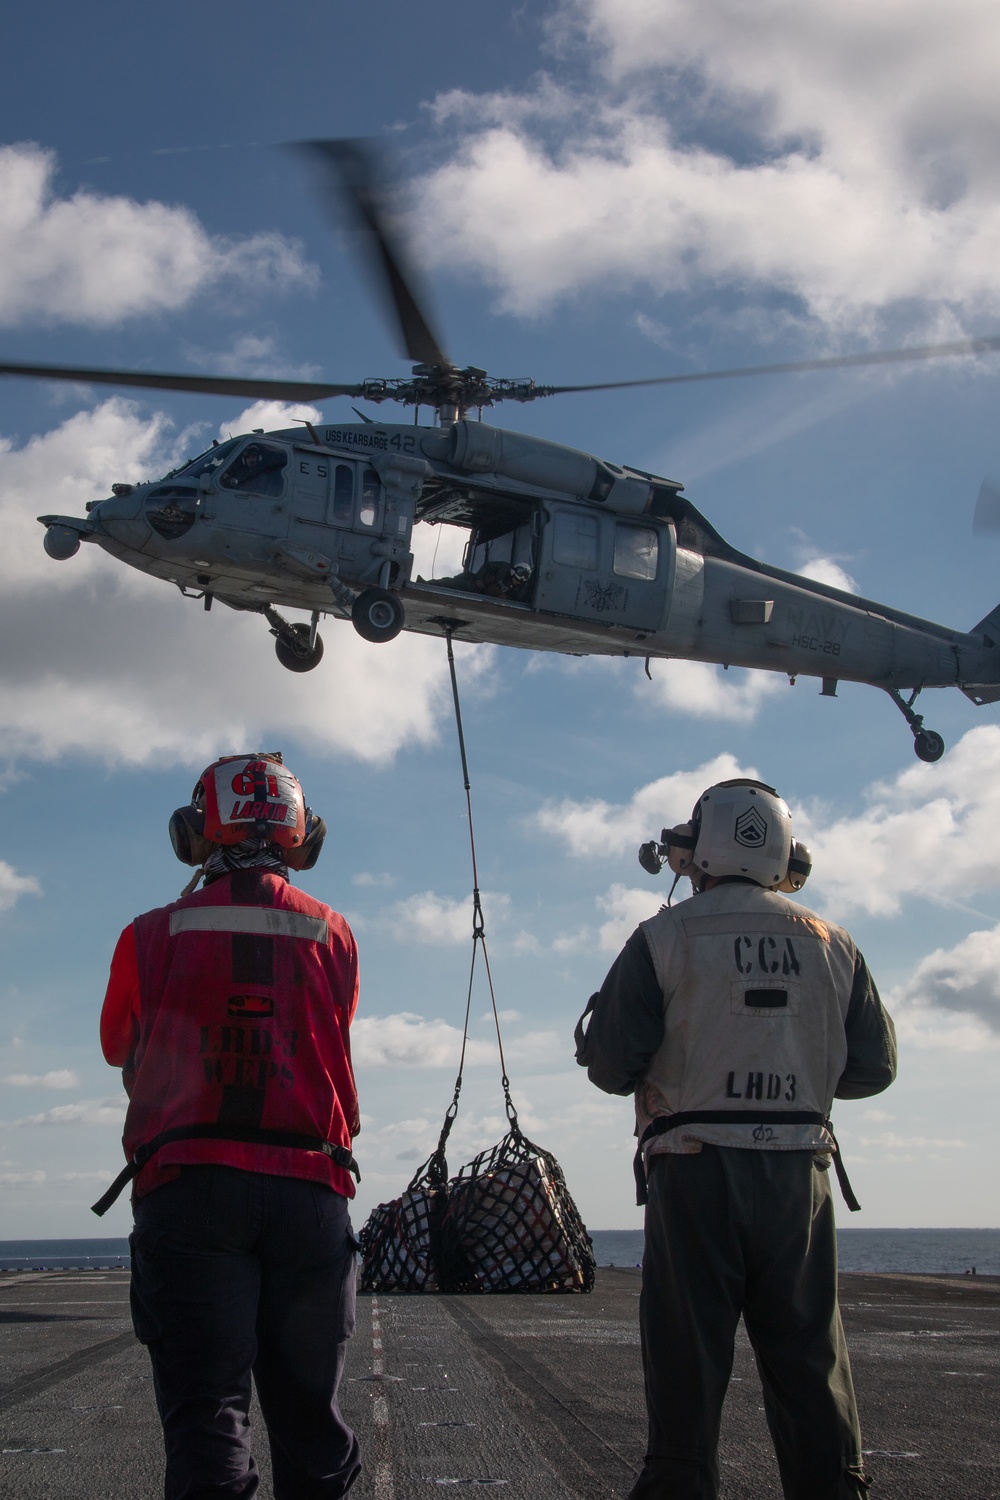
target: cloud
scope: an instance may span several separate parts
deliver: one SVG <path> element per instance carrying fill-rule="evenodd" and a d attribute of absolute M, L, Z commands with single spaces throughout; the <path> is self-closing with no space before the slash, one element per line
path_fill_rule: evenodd
<path fill-rule="evenodd" d="M 818 890 L 837 913 L 860 909 L 877 916 L 895 916 L 904 900 L 916 898 L 947 903 L 966 899 L 974 892 L 1000 886 L 1000 850 L 995 833 L 1000 817 L 1000 726 L 984 725 L 971 730 L 934 766 L 918 764 L 868 788 L 866 809 L 858 814 L 838 818 L 828 806 L 815 804 L 792 808 L 796 835 L 809 843 L 815 864 L 809 891 Z"/>
<path fill-rule="evenodd" d="M 441 1020 L 428 1020 L 413 1013 L 405 1012 L 382 1017 L 360 1017 L 352 1025 L 352 1057 L 357 1067 L 440 1067 L 457 1068 L 461 1052 L 461 1030 Z M 495 1057 L 495 1047 L 486 1042 L 469 1039 L 466 1049 L 466 1063 L 472 1064 L 490 1061 Z"/>
<path fill-rule="evenodd" d="M 184 307 L 198 294 L 225 283 L 315 286 L 316 271 L 303 260 L 299 246 L 276 233 L 262 233 L 239 239 L 209 235 L 188 208 L 79 191 L 67 199 L 54 196 L 55 155 L 29 143 L 0 148 L 0 324 L 39 320 L 106 325 L 134 316 Z"/>
<path fill-rule="evenodd" d="M 653 693 L 664 709 L 687 713 L 697 717 L 719 718 L 748 723 L 755 718 L 765 699 L 782 690 L 786 685 L 782 677 L 770 672 L 737 668 L 727 670 L 704 663 L 681 660 L 657 660 L 650 663 Z M 650 689 L 647 681 L 636 685 L 636 695 L 648 697 Z"/>
<path fill-rule="evenodd" d="M 23 1172 L 0 1172 L 0 1185 L 7 1186 L 19 1186 L 27 1184 L 42 1182 L 46 1180 L 46 1174 L 44 1170 L 36 1170 Z"/>
<path fill-rule="evenodd" d="M 81 1080 L 72 1069 L 59 1069 L 36 1075 L 23 1073 L 6 1075 L 0 1078 L 0 1085 L 11 1087 L 33 1087 L 59 1090 L 80 1087 Z"/>
<path fill-rule="evenodd" d="M 0 911 L 8 910 L 14 906 L 21 896 L 28 894 L 41 895 L 41 886 L 35 877 L 19 875 L 11 865 L 0 859 Z"/>
<path fill-rule="evenodd" d="M 627 804 L 612 804 L 597 798 L 578 803 L 570 799 L 544 805 L 535 819 L 539 830 L 562 839 L 570 853 L 578 857 L 612 857 L 652 837 L 658 837 L 662 827 L 686 821 L 702 792 L 715 782 L 742 776 L 756 776 L 754 769 L 741 767 L 735 757 L 727 752 L 691 771 L 676 772 L 641 787 Z"/>
<path fill-rule="evenodd" d="M 837 915 L 860 909 L 873 916 L 895 916 L 905 900 L 918 899 L 955 904 L 976 891 L 1000 887 L 1000 848 L 994 832 L 1000 824 L 1000 726 L 982 725 L 967 732 L 939 763 L 912 765 L 888 781 L 874 783 L 866 790 L 864 811 L 842 817 L 822 802 L 792 803 L 793 832 L 811 848 L 814 866 L 808 892 Z M 686 820 L 699 794 L 714 782 L 741 776 L 756 777 L 755 768 L 742 766 L 726 752 L 692 771 L 680 771 L 639 788 L 628 803 L 614 804 L 598 799 L 545 804 L 535 818 L 540 831 L 560 838 L 570 853 L 579 857 L 614 857 L 658 834 L 661 827 Z"/>
<path fill-rule="evenodd" d="M 974 931 L 950 949 L 936 949 L 921 960 L 909 977 L 892 991 L 889 1008 L 897 1015 L 901 1035 L 916 1045 L 962 1051 L 981 1051 L 985 1047 L 1000 1048 L 1000 925 L 986 930 Z"/>
<path fill-rule="evenodd" d="M 435 118 L 462 141 L 454 156 L 420 183 L 421 209 L 434 229 L 427 248 L 443 265 L 471 264 L 498 287 L 505 307 L 527 315 L 600 283 L 665 293 L 726 285 L 743 290 L 777 289 L 832 331 L 869 331 L 877 314 L 889 308 L 910 319 L 995 312 L 1000 305 L 1000 173 L 995 150 L 995 79 L 1000 56 L 1000 15 L 988 0 L 923 0 L 916 11 L 893 0 L 850 0 L 844 5 L 772 0 L 749 8 L 741 1 L 564 0 L 555 28 L 564 40 L 584 43 L 584 71 L 563 87 L 544 77 L 519 94 L 451 92 L 436 100 Z"/>
<path fill-rule="evenodd" d="M 639 924 L 657 913 L 666 895 L 666 888 L 657 893 L 649 890 L 630 888 L 616 882 L 603 895 L 596 897 L 595 906 L 606 915 L 607 919 L 595 928 L 589 925 L 572 934 L 560 934 L 554 940 L 552 946 L 555 952 L 565 954 L 597 950 L 616 955 Z"/>
<path fill-rule="evenodd" d="M 815 556 L 806 559 L 796 570 L 799 574 L 855 595 L 860 592 L 857 582 L 833 559 L 820 556 Z"/>
<path fill-rule="evenodd" d="M 125 1119 L 128 1098 L 123 1094 L 116 1097 L 100 1100 L 90 1100 L 54 1107 L 46 1111 L 0 1123 L 9 1127 L 38 1126 L 121 1125 Z"/>
<path fill-rule="evenodd" d="M 456 900 L 427 891 L 407 898 L 394 905 L 390 913 L 393 931 L 397 940 L 432 945 L 457 945 L 470 942 L 472 935 L 473 909 L 471 896 Z M 510 898 L 504 894 L 483 892 L 481 897 L 484 914 L 491 924 L 500 925 L 510 912 Z"/>
<path fill-rule="evenodd" d="M 447 665 L 442 643 L 406 634 L 386 646 L 362 642 L 348 623 L 328 620 L 322 629 L 328 652 L 319 667 L 306 678 L 281 668 L 263 620 L 217 606 L 210 616 L 170 586 L 122 565 L 91 544 L 66 563 L 53 562 L 43 551 L 39 511 L 82 515 L 85 501 L 107 495 L 113 480 L 134 481 L 164 472 L 206 442 L 173 432 L 162 413 L 145 420 L 138 403 L 113 397 L 18 446 L 9 438 L 0 440 L 0 520 L 6 541 L 0 561 L 0 727 L 8 753 L 50 760 L 68 753 L 139 765 L 155 760 L 189 763 L 282 731 L 317 748 L 384 764 L 405 744 L 433 744 L 449 700 Z M 238 433 L 259 426 L 290 426 L 292 412 L 313 410 L 260 402 L 221 426 Z M 492 658 L 492 648 L 459 646 L 464 684 L 474 688 Z"/>

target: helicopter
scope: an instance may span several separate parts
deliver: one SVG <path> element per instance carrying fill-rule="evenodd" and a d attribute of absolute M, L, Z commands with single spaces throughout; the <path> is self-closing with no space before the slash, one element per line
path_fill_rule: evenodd
<path fill-rule="evenodd" d="M 679 658 L 819 678 L 824 696 L 836 696 L 840 680 L 864 683 L 886 690 L 912 731 L 915 754 L 926 763 L 940 760 L 946 744 L 913 707 L 922 689 L 955 685 L 978 706 L 1000 701 L 1000 604 L 968 632 L 950 629 L 748 556 L 726 542 L 672 479 L 481 421 L 484 408 L 558 395 L 987 353 L 1000 349 L 1000 337 L 716 371 L 582 385 L 549 385 L 491 377 L 484 369 L 454 365 L 432 325 L 403 240 L 390 218 L 377 159 L 365 142 L 307 142 L 299 147 L 323 175 L 327 196 L 346 202 L 385 292 L 412 369 L 410 376 L 341 384 L 0 363 L 3 375 L 306 403 L 337 397 L 414 407 L 415 424 L 360 420 L 254 432 L 219 443 L 154 483 L 114 483 L 110 497 L 87 503 L 85 518 L 43 514 L 45 550 L 52 559 L 68 561 L 85 541 L 199 601 L 263 615 L 280 662 L 295 673 L 314 669 L 323 655 L 321 618 L 349 619 L 365 641 L 386 644 L 403 630 L 534 650 L 646 658 Z M 461 572 L 448 579 L 414 577 L 413 528 L 417 522 L 461 528 L 467 536 Z M 308 611 L 310 622 L 289 622 L 276 606 Z M 422 406 L 436 413 L 434 426 L 419 424 Z"/>

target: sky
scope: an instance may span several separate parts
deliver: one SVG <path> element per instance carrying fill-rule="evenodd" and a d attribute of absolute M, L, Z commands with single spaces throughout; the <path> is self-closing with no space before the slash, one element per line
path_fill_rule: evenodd
<path fill-rule="evenodd" d="M 341 380 L 408 373 L 367 277 L 283 142 L 370 135 L 392 150 L 400 201 L 451 357 L 505 376 L 559 384 L 637 378 L 996 333 L 1000 317 L 1000 155 L 996 150 L 1000 11 L 978 0 L 635 0 L 343 5 L 326 0 L 176 0 L 170 7 L 37 0 L 0 21 L 0 359 Z M 113 943 L 134 914 L 175 899 L 187 877 L 168 847 L 167 818 L 218 754 L 279 747 L 331 829 L 320 864 L 300 884 L 347 915 L 359 941 L 363 992 L 353 1039 L 363 1116 L 356 1223 L 402 1188 L 433 1147 L 455 1078 L 470 953 L 468 830 L 443 643 L 405 634 L 381 646 L 328 619 L 322 665 L 302 676 L 281 669 L 262 620 L 199 606 L 88 546 L 66 563 L 44 555 L 39 513 L 79 514 L 117 482 L 154 477 L 225 434 L 287 426 L 313 409 L 5 379 L 0 384 L 0 830 L 0 1234 L 5 1239 L 127 1233 L 125 1200 L 98 1222 L 88 1208 L 120 1166 L 124 1094 L 96 1039 Z M 572 1026 L 630 932 L 666 898 L 667 886 L 639 870 L 637 844 L 683 819 L 712 780 L 754 773 L 780 788 L 815 859 L 804 901 L 852 930 L 900 1034 L 899 1081 L 876 1100 L 838 1104 L 834 1123 L 863 1212 L 839 1221 L 864 1226 L 997 1226 L 995 1073 L 1000 1055 L 1000 716 L 952 691 L 927 692 L 917 704 L 950 747 L 938 765 L 917 763 L 905 723 L 884 693 L 852 684 L 821 700 L 816 681 L 685 664 L 581 658 L 461 645 L 457 650 L 488 940 L 514 1098 L 530 1138 L 556 1154 L 590 1228 L 634 1228 L 631 1102 L 598 1093 L 573 1061 Z M 979 483 L 1000 470 L 997 357 L 560 398 L 498 410 L 492 421 L 671 477 L 737 548 L 941 623 L 967 630 L 1000 600 L 1000 544 L 970 529 Z M 505 1129 L 487 991 L 474 993 L 469 1063 L 449 1158 L 453 1170 Z M 355 420 L 343 398 L 321 406 L 325 420 Z"/>

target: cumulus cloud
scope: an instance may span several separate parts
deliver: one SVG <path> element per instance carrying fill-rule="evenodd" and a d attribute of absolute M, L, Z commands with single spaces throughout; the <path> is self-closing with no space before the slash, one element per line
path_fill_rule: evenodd
<path fill-rule="evenodd" d="M 898 1020 L 900 1034 L 917 1046 L 962 1051 L 977 1051 L 1000 1048 L 1000 926 L 973 932 L 950 949 L 937 949 L 922 959 L 908 978 L 891 993 L 891 1007 Z"/>
<path fill-rule="evenodd" d="M 838 914 L 861 909 L 874 916 L 896 916 L 903 902 L 915 898 L 950 903 L 966 899 L 972 892 L 1000 887 L 1000 849 L 994 832 L 1000 821 L 1000 726 L 982 725 L 967 732 L 937 765 L 914 764 L 887 781 L 873 783 L 866 792 L 864 810 L 841 817 L 825 803 L 791 803 L 795 835 L 809 844 L 814 858 L 809 894 Z M 627 803 L 614 804 L 598 799 L 544 804 L 535 819 L 542 831 L 560 838 L 570 853 L 580 857 L 615 857 L 658 834 L 661 827 L 686 820 L 699 794 L 714 781 L 758 774 L 754 768 L 741 766 L 734 756 L 726 752 L 694 770 L 677 772 L 640 787 Z"/>
<path fill-rule="evenodd" d="M 1000 726 L 985 725 L 969 730 L 936 766 L 919 764 L 869 788 L 864 812 L 838 818 L 824 805 L 793 807 L 796 833 L 811 846 L 815 867 L 809 891 L 819 891 L 838 913 L 862 909 L 873 915 L 895 916 L 904 900 L 918 898 L 945 902 L 966 899 L 971 893 L 1000 886 L 1000 851 L 995 832 L 1000 816 Z"/>
<path fill-rule="evenodd" d="M 116 1097 L 99 1100 L 90 1100 L 54 1107 L 46 1111 L 3 1122 L 7 1127 L 42 1126 L 119 1125 L 125 1121 L 127 1097 L 122 1094 Z"/>
<path fill-rule="evenodd" d="M 442 1020 L 428 1020 L 414 1013 L 404 1012 L 382 1017 L 358 1017 L 352 1027 L 352 1056 L 357 1067 L 444 1067 L 457 1068 L 461 1050 L 461 1030 Z M 496 1051 L 485 1042 L 470 1040 L 467 1045 L 466 1059 L 469 1063 L 486 1062 Z"/>
<path fill-rule="evenodd" d="M 0 1085 L 11 1087 L 32 1087 L 59 1090 L 79 1087 L 81 1082 L 79 1077 L 72 1069 L 59 1069 L 36 1075 L 24 1073 L 9 1074 L 0 1078 Z"/>
<path fill-rule="evenodd" d="M 91 544 L 66 563 L 53 562 L 43 551 L 37 513 L 82 514 L 85 501 L 107 495 L 113 480 L 135 481 L 157 475 L 208 442 L 206 435 L 175 434 L 162 414 L 146 420 L 136 402 L 113 397 L 20 445 L 0 439 L 0 519 L 6 542 L 0 561 L 0 723 L 9 752 L 51 759 L 70 752 L 138 764 L 159 760 L 191 761 L 283 730 L 316 747 L 384 763 L 406 743 L 433 743 L 448 702 L 446 657 L 440 643 L 406 633 L 388 646 L 364 643 L 346 622 L 326 621 L 326 658 L 309 678 L 286 672 L 277 661 L 263 620 L 217 606 L 209 616 L 171 587 L 120 564 Z M 221 425 L 223 433 L 293 425 L 292 416 L 315 410 L 259 402 Z M 460 646 L 464 682 L 474 686 L 490 661 L 491 648 Z"/>
<path fill-rule="evenodd" d="M 19 875 L 9 863 L 0 860 L 0 911 L 11 909 L 23 895 L 32 894 L 37 895 L 41 894 L 41 886 L 35 877 Z"/>
<path fill-rule="evenodd" d="M 655 915 L 662 904 L 666 890 L 655 893 L 647 889 L 628 888 L 616 882 L 603 894 L 596 898 L 596 906 L 607 918 L 595 927 L 587 926 L 572 934 L 560 934 L 553 940 L 553 950 L 559 953 L 571 953 L 596 949 L 602 952 L 617 954 L 639 923 Z"/>
<path fill-rule="evenodd" d="M 750 669 L 735 668 L 727 670 L 701 662 L 676 660 L 650 662 L 653 694 L 664 708 L 673 712 L 684 712 L 700 718 L 716 718 L 747 723 L 755 719 L 765 699 L 781 691 L 786 684 L 783 678 L 773 673 Z M 649 697 L 649 683 L 644 681 L 636 685 L 637 696 Z"/>
<path fill-rule="evenodd" d="M 428 891 L 411 896 L 394 905 L 390 913 L 394 935 L 401 941 L 433 945 L 457 945 L 470 942 L 472 934 L 473 909 L 471 896 L 456 900 Z M 484 914 L 491 924 L 501 924 L 510 912 L 510 898 L 504 894 L 483 892 L 481 897 Z"/>
<path fill-rule="evenodd" d="M 303 260 L 298 246 L 277 233 L 262 233 L 238 239 L 209 235 L 190 210 L 153 201 L 145 203 L 81 190 L 68 198 L 57 197 L 52 186 L 56 163 L 54 154 L 30 143 L 0 148 L 0 323 L 13 324 L 29 320 L 62 320 L 93 325 L 107 325 L 135 315 L 181 308 L 204 291 L 223 283 L 314 286 L 317 272 Z"/>
<path fill-rule="evenodd" d="M 795 570 L 802 575 L 849 593 L 856 594 L 860 592 L 856 580 L 832 558 L 815 556 L 807 559 Z"/>
<path fill-rule="evenodd" d="M 641 787 L 627 804 L 612 804 L 600 799 L 577 802 L 570 799 L 544 805 L 535 819 L 540 829 L 561 839 L 571 854 L 580 857 L 601 857 L 615 856 L 658 834 L 662 827 L 686 821 L 697 799 L 707 787 L 718 781 L 757 774 L 753 769 L 741 767 L 735 757 L 727 752 L 690 771 L 679 771 Z"/>
<path fill-rule="evenodd" d="M 916 9 L 888 0 L 850 0 L 845 4 L 772 0 L 749 8 L 741 1 L 564 0 L 559 19 L 562 32 L 584 40 L 593 71 L 563 87 L 546 78 L 521 93 L 442 95 L 434 112 L 444 127 L 460 125 L 458 152 L 422 182 L 419 195 L 434 237 L 427 250 L 445 264 L 472 264 L 499 288 L 504 305 L 526 315 L 601 282 L 664 293 L 713 286 L 778 289 L 830 330 L 868 332 L 879 314 L 890 309 L 921 321 L 952 317 L 993 312 L 1000 306 L 998 168 L 995 145 L 995 79 L 1000 57 L 1000 16 L 988 0 L 922 0 Z"/>

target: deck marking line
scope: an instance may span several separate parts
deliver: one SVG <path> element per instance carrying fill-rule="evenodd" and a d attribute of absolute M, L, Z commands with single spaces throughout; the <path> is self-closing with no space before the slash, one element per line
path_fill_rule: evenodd
<path fill-rule="evenodd" d="M 371 1301 L 372 1365 L 372 1389 L 374 1432 L 374 1500 L 395 1500 L 395 1488 L 390 1435 L 390 1413 L 382 1381 L 384 1374 L 382 1353 L 383 1347 L 380 1313 L 377 1297 L 373 1296 Z"/>

